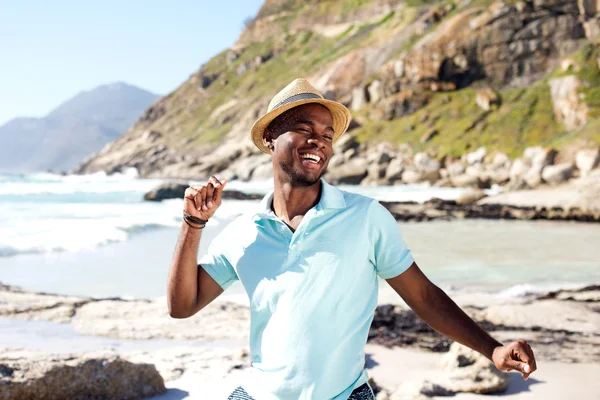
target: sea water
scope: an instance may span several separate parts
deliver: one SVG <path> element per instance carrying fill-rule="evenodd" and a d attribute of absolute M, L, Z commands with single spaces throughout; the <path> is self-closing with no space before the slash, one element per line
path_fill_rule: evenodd
<path fill-rule="evenodd" d="M 164 296 L 169 266 L 181 222 L 182 199 L 175 199 L 158 202 L 143 201 L 143 194 L 160 184 L 160 180 L 139 179 L 134 169 L 121 174 L 57 175 L 44 173 L 25 175 L 0 175 L 0 282 L 16 285 L 31 290 L 99 297 L 110 296 L 149 298 Z M 433 281 L 445 287 L 462 288 L 481 288 L 495 291 L 507 296 L 518 296 L 531 291 L 600 282 L 600 263 L 597 250 L 600 242 L 600 225 L 570 222 L 459 220 L 416 223 L 400 223 L 400 228 L 419 265 Z M 461 189 L 428 187 L 424 185 L 375 187 L 340 186 L 344 189 L 387 201 L 425 201 L 432 198 L 455 199 Z M 234 217 L 258 208 L 258 201 L 225 200 L 206 228 L 199 253 L 206 251 L 211 239 Z M 265 194 L 272 186 L 271 182 L 233 182 L 226 187 L 250 193 Z M 227 292 L 240 295 L 242 289 L 238 286 Z"/>

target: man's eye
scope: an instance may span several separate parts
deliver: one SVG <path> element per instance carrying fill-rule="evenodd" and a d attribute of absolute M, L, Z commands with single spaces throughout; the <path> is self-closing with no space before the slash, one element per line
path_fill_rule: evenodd
<path fill-rule="evenodd" d="M 328 141 L 332 141 L 332 137 L 328 136 L 323 137 Z"/>

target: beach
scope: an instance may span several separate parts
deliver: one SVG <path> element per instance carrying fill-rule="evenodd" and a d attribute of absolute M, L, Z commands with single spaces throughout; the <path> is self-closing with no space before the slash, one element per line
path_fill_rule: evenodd
<path fill-rule="evenodd" d="M 248 338 L 249 328 L 248 298 L 239 283 L 233 285 L 208 307 L 190 319 L 176 320 L 168 316 L 166 302 L 166 280 L 180 222 L 181 201 L 177 199 L 154 203 L 140 201 L 143 193 L 158 181 L 145 182 L 129 176 L 88 178 L 52 178 L 42 183 L 47 194 L 36 206 L 48 220 L 42 222 L 56 246 L 43 246 L 44 241 L 33 243 L 26 227 L 16 222 L 33 208 L 15 193 L 0 194 L 0 200 L 11 213 L 0 216 L 20 229 L 0 231 L 0 246 L 5 251 L 0 260 L 0 365 L 92 358 L 110 360 L 117 356 L 130 362 L 132 366 L 151 364 L 168 391 L 151 399 L 224 398 L 249 376 Z M 497 391 L 499 396 L 520 399 L 596 398 L 600 388 L 594 377 L 600 373 L 600 316 L 598 312 L 600 271 L 596 244 L 600 242 L 600 225 L 574 222 L 538 221 L 462 220 L 397 223 L 420 268 L 471 316 L 502 342 L 523 338 L 530 342 L 536 354 L 539 369 L 525 382 L 517 372 L 495 377 L 504 387 L 483 378 L 482 385 Z M 371 332 L 366 348 L 368 373 L 381 389 L 378 399 L 420 398 L 425 382 L 440 382 L 452 373 L 439 366 L 442 359 L 454 351 L 443 338 L 430 331 L 400 330 L 385 324 Z M 364 194 L 385 200 L 422 201 L 442 196 L 452 199 L 458 191 L 421 187 L 412 189 L 360 188 Z M 212 238 L 236 216 L 257 207 L 258 201 L 227 200 L 203 235 L 200 253 L 206 250 Z M 391 317 L 413 318 L 401 298 L 381 279 L 375 322 Z M 84 237 L 89 227 L 104 226 L 108 239 Z M 240 184 L 237 189 L 258 193 L 269 189 L 263 184 Z M 455 399 L 483 398 L 472 392 L 455 392 Z M 19 181 L 18 191 L 35 188 Z M 68 245 L 77 236 L 79 247 Z M 427 398 L 442 398 L 430 392 Z"/>

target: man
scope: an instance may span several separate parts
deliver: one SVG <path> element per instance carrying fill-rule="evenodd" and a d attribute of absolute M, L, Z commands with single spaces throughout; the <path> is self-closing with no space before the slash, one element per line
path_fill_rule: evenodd
<path fill-rule="evenodd" d="M 424 321 L 437 331 L 483 354 L 502 370 L 519 370 L 526 379 L 536 368 L 533 352 L 524 340 L 503 345 L 486 333 L 420 271 L 402 238 L 395 220 L 387 210 L 373 199 L 341 191 L 321 180 L 333 152 L 332 144 L 347 130 L 351 117 L 349 112 L 342 104 L 326 99 L 304 79 L 297 79 L 276 95 L 271 102 L 267 112 L 252 127 L 252 140 L 259 149 L 272 156 L 275 189 L 262 200 L 259 212 L 237 218 L 218 235 L 198 264 L 197 255 L 202 229 L 221 203 L 221 195 L 226 183 L 212 177 L 202 186 L 188 188 L 185 193 L 184 220 L 171 267 L 168 286 L 168 302 L 170 315 L 175 318 L 186 318 L 195 314 L 218 296 L 235 280 L 240 280 L 249 297 L 251 317 L 250 347 L 253 373 L 251 381 L 235 391 L 229 399 L 353 399 L 374 399 L 364 367 L 364 347 L 377 302 L 378 276 L 384 279 Z"/>

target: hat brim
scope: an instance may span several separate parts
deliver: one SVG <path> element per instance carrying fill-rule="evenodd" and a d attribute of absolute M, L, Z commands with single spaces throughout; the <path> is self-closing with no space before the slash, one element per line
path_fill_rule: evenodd
<path fill-rule="evenodd" d="M 270 154 L 270 150 L 265 144 L 263 140 L 263 135 L 265 130 L 276 117 L 291 109 L 305 104 L 316 103 L 327 107 L 331 114 L 332 118 L 332 125 L 334 132 L 333 143 L 343 135 L 347 130 L 352 118 L 350 111 L 342 104 L 333 100 L 321 99 L 306 99 L 288 103 L 281 106 L 265 114 L 255 122 L 251 130 L 251 135 L 253 143 L 264 153 Z"/>

